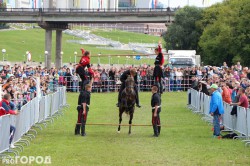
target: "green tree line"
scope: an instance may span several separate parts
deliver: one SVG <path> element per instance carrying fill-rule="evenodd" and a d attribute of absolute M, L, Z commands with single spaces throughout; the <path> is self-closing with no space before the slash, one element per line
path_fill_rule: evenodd
<path fill-rule="evenodd" d="M 0 2 L 0 12 L 6 10 L 6 3 Z M 0 21 L 0 30 L 2 28 L 6 28 L 6 23 L 1 23 Z"/>
<path fill-rule="evenodd" d="M 207 8 L 203 9 L 195 7 L 191 7 L 187 6 L 177 11 L 175 17 L 175 22 L 169 26 L 167 32 L 163 35 L 166 45 L 167 50 L 196 50 L 198 54 L 200 54 L 204 64 L 215 65 L 220 65 L 224 62 L 226 62 L 230 65 L 238 61 L 245 65 L 250 65 L 250 0 L 224 0 L 223 3 L 219 3 Z"/>

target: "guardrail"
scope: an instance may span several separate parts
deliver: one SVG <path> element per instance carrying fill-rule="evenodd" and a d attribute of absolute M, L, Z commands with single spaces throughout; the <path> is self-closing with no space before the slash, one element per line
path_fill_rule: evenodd
<path fill-rule="evenodd" d="M 158 13 L 164 13 L 168 12 L 169 13 L 173 13 L 179 9 L 180 8 L 108 8 L 110 9 L 102 8 L 104 9 L 96 8 L 89 8 L 91 9 L 83 8 L 4 8 L 6 9 L 0 8 L 0 13 L 3 12 L 23 12 L 42 13 L 65 13 L 63 12 L 70 13 L 84 13 L 88 12 L 95 13 L 110 13 L 108 12 L 115 13 L 143 13 L 148 12 L 153 13 L 157 12 Z"/>
<path fill-rule="evenodd" d="M 92 88 L 92 92 L 114 92 L 119 91 L 119 90 L 121 83 L 119 80 L 119 76 L 112 79 L 108 76 L 104 79 L 100 78 L 99 81 L 94 81 Z M 58 87 L 62 86 L 66 86 L 66 90 L 72 92 L 79 92 L 80 90 L 81 80 L 78 76 L 76 80 L 74 77 L 76 76 L 66 77 L 64 75 L 63 79 L 59 80 L 50 80 L 48 88 L 52 91 L 53 91 Z M 168 77 L 164 78 L 162 78 L 162 82 L 163 90 L 166 91 L 186 91 L 190 88 L 191 84 L 191 79 L 181 79 L 183 80 L 172 79 Z M 155 81 L 154 80 L 152 76 L 143 76 L 138 80 L 138 84 L 137 86 L 139 91 L 151 91 L 151 88 Z"/>
<path fill-rule="evenodd" d="M 0 156 L 9 156 L 10 153 L 14 153 L 14 155 L 18 155 L 19 151 L 23 151 L 24 145 L 29 145 L 31 140 L 35 137 L 37 133 L 36 128 L 38 128 L 42 130 L 42 126 L 46 127 L 48 122 L 53 122 L 55 117 L 56 119 L 58 115 L 63 115 L 62 108 L 67 106 L 66 99 L 66 87 L 59 87 L 56 92 L 53 93 L 46 96 L 40 97 L 36 97 L 22 107 L 18 115 L 5 115 L 0 117 Z M 13 139 L 13 143 L 15 143 L 16 148 L 11 150 L 9 146 L 10 130 L 11 125 L 16 128 L 15 134 Z"/>
<path fill-rule="evenodd" d="M 246 146 L 250 144 L 250 108 L 246 109 L 242 107 L 237 106 L 237 116 L 235 115 L 231 115 L 231 112 L 233 107 L 227 103 L 223 102 L 224 108 L 224 113 L 222 116 L 222 125 L 225 127 L 224 131 L 238 132 L 242 135 L 235 138 L 243 138 Z M 211 97 L 205 94 L 200 92 L 193 89 L 189 89 L 188 92 L 188 104 L 190 109 L 195 113 L 199 113 L 199 114 L 203 115 L 202 119 L 212 123 L 212 121 L 213 117 L 209 114 L 210 104 L 210 99 Z"/>

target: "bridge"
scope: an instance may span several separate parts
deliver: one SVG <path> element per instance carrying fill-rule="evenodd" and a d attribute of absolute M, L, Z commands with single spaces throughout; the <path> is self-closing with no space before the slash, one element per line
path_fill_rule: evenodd
<path fill-rule="evenodd" d="M 55 67 L 61 67 L 62 63 L 61 47 L 62 41 L 62 31 L 69 28 L 69 23 L 166 23 L 168 24 L 174 21 L 175 10 L 168 8 L 154 9 L 132 8 L 116 9 L 118 8 L 110 9 L 91 9 L 69 8 L 66 9 L 62 8 L 36 8 L 32 9 L 28 8 L 10 8 L 6 9 L 0 9 L 0 22 L 11 23 L 17 22 L 20 23 L 38 23 L 39 26 L 46 30 L 45 41 L 45 48 L 47 55 L 45 64 L 49 69 L 51 66 L 51 58 L 52 36 L 52 31 L 56 29 L 56 52 Z"/>

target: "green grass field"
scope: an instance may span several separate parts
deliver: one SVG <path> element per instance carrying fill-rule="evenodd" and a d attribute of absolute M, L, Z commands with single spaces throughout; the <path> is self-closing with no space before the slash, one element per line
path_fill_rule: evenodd
<path fill-rule="evenodd" d="M 92 33 L 102 37 L 107 38 L 124 43 L 134 42 L 135 43 L 155 43 L 157 44 L 160 38 L 160 37 L 149 35 L 139 33 L 129 32 L 118 30 L 112 30 L 94 29 L 92 30 L 90 29 Z"/>
<path fill-rule="evenodd" d="M 128 127 L 122 127 L 120 135 L 116 132 L 118 127 L 110 126 L 87 126 L 87 137 L 74 136 L 74 127 L 77 115 L 76 107 L 77 103 L 77 93 L 69 93 L 67 97 L 70 108 L 66 111 L 64 116 L 56 120 L 53 124 L 49 124 L 47 128 L 39 132 L 37 138 L 33 140 L 30 146 L 25 148 L 21 156 L 51 156 L 52 165 L 70 165 L 68 166 L 92 165 L 186 165 L 250 165 L 250 149 L 245 147 L 241 141 L 237 140 L 220 140 L 212 138 L 212 126 L 201 120 L 199 116 L 186 109 L 187 98 L 185 93 L 174 93 L 164 93 L 162 97 L 162 106 L 161 121 L 163 126 L 160 137 L 156 138 L 152 137 L 153 134 L 152 127 L 132 127 L 132 134 L 128 136 Z M 118 110 L 115 106 L 117 97 L 117 93 L 106 93 L 100 94 L 92 93 L 91 104 L 88 120 L 89 123 L 118 123 Z M 151 124 L 151 118 L 150 101 L 151 97 L 151 93 L 140 93 L 141 104 L 143 105 L 143 109 L 136 109 L 134 116 L 133 124 Z M 124 114 L 122 124 L 128 124 L 128 116 Z"/>
<path fill-rule="evenodd" d="M 39 62 L 41 61 L 44 62 L 45 40 L 45 31 L 41 29 L 31 29 L 29 30 L 2 31 L 0 31 L 0 49 L 6 49 L 7 51 L 5 55 L 5 59 L 9 61 L 20 62 L 25 60 L 26 51 L 30 51 L 32 54 L 32 61 Z M 100 53 L 103 55 L 115 55 L 120 54 L 137 55 L 131 51 L 109 50 L 100 49 L 95 46 L 91 45 L 83 45 L 72 43 L 68 43 L 67 40 L 78 39 L 78 38 L 64 34 L 63 33 L 62 48 L 63 53 L 64 51 L 63 58 L 63 62 L 66 63 L 70 62 L 74 62 L 74 52 L 77 51 L 79 56 L 81 55 L 80 48 L 91 51 L 91 55 L 97 55 Z M 130 40 L 132 42 L 141 42 L 140 38 L 144 43 L 152 43 L 153 40 L 157 41 L 157 37 L 141 34 L 118 31 L 107 32 L 100 30 L 92 32 L 101 36 L 106 37 L 106 35 L 115 40 L 117 40 L 118 35 L 121 42 L 127 43 L 127 40 Z M 53 32 L 52 51 L 52 63 L 55 59 L 55 31 Z M 131 58 L 127 63 L 134 64 L 148 63 L 148 59 L 144 59 L 140 61 L 133 61 Z M 101 64 L 108 64 L 109 62 L 108 57 L 101 57 Z M 112 57 L 111 64 L 118 64 L 118 59 L 116 56 Z M 126 58 L 122 56 L 119 60 L 119 64 L 126 64 Z M 98 57 L 92 57 L 92 63 L 98 63 Z M 0 60 L 1 62 L 3 58 L 1 51 Z M 77 63 L 81 57 L 77 57 Z"/>

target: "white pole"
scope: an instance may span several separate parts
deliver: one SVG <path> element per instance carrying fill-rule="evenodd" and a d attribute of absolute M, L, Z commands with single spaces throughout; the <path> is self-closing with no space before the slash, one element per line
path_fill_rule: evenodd
<path fill-rule="evenodd" d="M 0 100 L 2 100 L 2 83 L 0 86 Z"/>
<path fill-rule="evenodd" d="M 36 77 L 36 85 L 37 97 L 40 98 L 42 96 L 40 86 L 40 78 L 38 77 Z"/>

